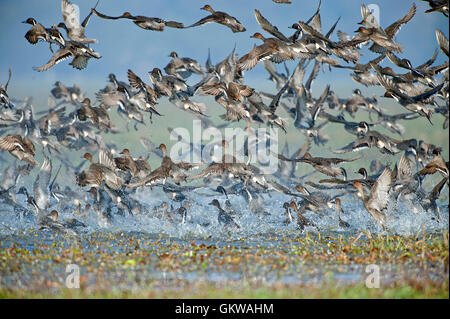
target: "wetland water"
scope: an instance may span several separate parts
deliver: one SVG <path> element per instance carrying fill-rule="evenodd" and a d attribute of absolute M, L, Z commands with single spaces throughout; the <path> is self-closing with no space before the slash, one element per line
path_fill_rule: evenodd
<path fill-rule="evenodd" d="M 68 264 L 79 265 L 81 287 L 90 291 L 146 291 L 151 287 L 152 293 L 169 291 L 176 292 L 207 284 L 219 289 L 226 287 L 264 287 L 302 285 L 321 285 L 331 282 L 343 285 L 362 285 L 367 278 L 366 267 L 371 263 L 379 266 L 381 283 L 385 286 L 412 279 L 417 280 L 448 281 L 448 256 L 441 260 L 443 237 L 448 236 L 448 205 L 440 203 L 439 221 L 434 215 L 407 201 L 402 201 L 389 209 L 390 233 L 383 232 L 375 224 L 356 197 L 348 196 L 344 198 L 341 218 L 350 224 L 350 228 L 340 228 L 334 209 L 305 214 L 317 227 L 308 227 L 302 232 L 297 229 L 296 222 L 286 225 L 282 204 L 292 198 L 277 193 L 263 194 L 251 206 L 239 195 L 228 195 L 241 229 L 225 228 L 218 223 L 216 210 L 208 204 L 213 196 L 220 199 L 220 195 L 207 189 L 199 189 L 190 193 L 188 200 L 191 204 L 186 224 L 176 224 L 156 218 L 151 214 L 116 216 L 105 225 L 94 212 L 87 212 L 82 220 L 88 226 L 73 234 L 64 234 L 36 229 L 34 216 L 3 211 L 0 216 L 1 288 L 25 291 L 57 290 L 65 287 Z M 156 188 L 136 192 L 135 197 L 152 207 L 167 199 L 167 195 Z M 59 213 L 61 219 L 73 217 L 73 211 L 67 207 Z M 172 202 L 175 208 L 181 203 Z"/>

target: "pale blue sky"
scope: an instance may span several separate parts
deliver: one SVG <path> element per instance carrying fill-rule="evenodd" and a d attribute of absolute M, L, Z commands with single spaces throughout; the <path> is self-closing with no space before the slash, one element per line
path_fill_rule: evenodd
<path fill-rule="evenodd" d="M 147 81 L 147 72 L 155 67 L 164 67 L 170 60 L 168 53 L 176 50 L 180 56 L 187 56 L 197 59 L 203 64 L 206 60 L 208 47 L 210 48 L 214 64 L 223 59 L 236 44 L 236 52 L 241 56 L 261 41 L 249 38 L 253 33 L 261 30 L 254 17 L 253 11 L 256 7 L 270 21 L 288 36 L 293 32 L 288 27 L 299 20 L 307 20 L 316 10 L 317 2 L 308 0 L 293 0 L 291 5 L 276 4 L 269 0 L 210 0 L 138 0 L 126 1 L 100 0 L 97 10 L 108 15 L 121 15 L 125 10 L 137 15 L 160 17 L 167 20 L 177 20 L 188 26 L 208 13 L 199 9 L 208 2 L 215 10 L 224 11 L 235 17 L 245 25 L 247 32 L 233 33 L 223 25 L 211 24 L 189 29 L 167 29 L 163 32 L 145 31 L 127 20 L 104 20 L 93 15 L 86 31 L 87 36 L 98 39 L 99 43 L 91 46 L 103 56 L 100 60 L 91 59 L 86 70 L 78 71 L 67 64 L 71 61 L 64 61 L 47 72 L 39 73 L 31 69 L 44 64 L 52 57 L 47 44 L 30 45 L 23 37 L 30 26 L 20 22 L 31 16 L 46 26 L 62 21 L 61 0 L 0 0 L 0 23 L 2 30 L 0 37 L 0 84 L 6 81 L 9 67 L 13 68 L 13 79 L 10 85 L 10 95 L 14 97 L 34 96 L 39 102 L 41 93 L 45 99 L 54 82 L 59 79 L 68 84 L 77 83 L 89 94 L 104 86 L 109 73 L 113 72 L 121 79 L 126 79 L 126 72 L 129 67 Z M 403 57 L 409 58 L 414 65 L 423 63 L 430 57 L 437 46 L 434 32 L 437 27 L 448 36 L 448 19 L 438 13 L 425 14 L 427 3 L 416 0 L 417 12 L 412 21 L 402 28 L 395 39 L 405 47 Z M 352 34 L 361 18 L 360 9 L 361 1 L 349 0 L 323 0 L 321 11 L 323 29 L 328 30 L 338 17 L 342 17 L 337 29 Z M 363 2 L 379 4 L 381 25 L 385 27 L 406 14 L 413 1 L 379 1 Z M 329 81 L 337 92 L 343 89 L 343 94 L 350 94 L 352 89 L 359 86 L 348 77 L 349 70 L 335 70 L 319 74 L 317 92 Z M 273 89 L 262 66 L 258 65 L 254 70 L 246 72 L 246 83 L 256 88 Z M 86 16 L 97 0 L 74 0 L 81 10 L 81 20 Z M 365 48 L 360 62 L 365 62 L 375 56 Z M 445 57 L 440 51 L 436 63 L 441 63 Z M 190 82 L 197 81 L 198 77 L 191 77 Z M 289 65 L 292 70 L 295 63 L 290 61 Z M 335 32 L 331 39 L 338 39 Z"/>

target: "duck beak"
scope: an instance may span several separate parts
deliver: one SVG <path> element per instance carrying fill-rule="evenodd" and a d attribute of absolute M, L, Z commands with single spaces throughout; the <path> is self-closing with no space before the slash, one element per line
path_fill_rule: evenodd
<path fill-rule="evenodd" d="M 211 202 L 207 205 L 213 205 L 213 202 Z"/>

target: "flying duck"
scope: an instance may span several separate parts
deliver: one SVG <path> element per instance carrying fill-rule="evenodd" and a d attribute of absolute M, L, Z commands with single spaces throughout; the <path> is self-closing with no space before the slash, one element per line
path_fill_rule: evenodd
<path fill-rule="evenodd" d="M 197 22 L 184 28 L 189 28 L 194 27 L 213 22 L 221 24 L 226 26 L 230 28 L 233 33 L 241 32 L 245 32 L 246 28 L 235 18 L 231 16 L 224 12 L 214 11 L 210 5 L 206 4 L 206 5 L 200 9 L 207 11 L 212 14 L 201 19 Z"/>

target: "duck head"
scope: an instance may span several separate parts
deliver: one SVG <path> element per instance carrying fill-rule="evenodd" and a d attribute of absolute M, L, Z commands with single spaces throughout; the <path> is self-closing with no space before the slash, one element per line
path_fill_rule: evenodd
<path fill-rule="evenodd" d="M 295 188 L 296 190 L 306 196 L 310 195 L 309 194 L 309 192 L 305 189 L 307 188 L 305 188 L 299 184 L 300 185 L 296 185 Z"/>
<path fill-rule="evenodd" d="M 93 163 L 93 159 L 91 154 L 89 153 L 85 153 L 83 156 L 83 158 L 87 159 L 90 163 Z"/>
<path fill-rule="evenodd" d="M 91 106 L 90 105 L 91 102 L 89 98 L 83 98 L 85 99 L 81 102 L 87 106 Z"/>
<path fill-rule="evenodd" d="M 175 58 L 178 57 L 177 53 L 173 51 L 169 54 L 169 57 Z"/>
<path fill-rule="evenodd" d="M 203 10 L 208 11 L 208 12 L 213 13 L 215 12 L 210 5 L 206 4 L 206 5 L 199 9 Z"/>
<path fill-rule="evenodd" d="M 132 16 L 129 12 L 125 12 L 122 14 L 122 17 L 127 18 L 133 17 Z"/>
<path fill-rule="evenodd" d="M 261 33 L 257 32 L 255 33 L 251 36 L 249 37 L 251 38 L 260 39 L 264 41 L 265 39 L 265 38 Z"/>
<path fill-rule="evenodd" d="M 218 208 L 220 208 L 220 204 L 218 200 L 216 199 L 214 199 L 208 204 L 214 206 Z"/>
<path fill-rule="evenodd" d="M 125 150 L 124 148 L 120 154 L 129 155 L 130 155 L 130 153 L 128 149 L 126 147 Z"/>
<path fill-rule="evenodd" d="M 358 125 L 357 131 L 358 133 L 363 135 L 367 134 L 369 130 L 369 126 L 367 122 L 363 121 L 361 121 Z"/>
<path fill-rule="evenodd" d="M 60 22 L 57 26 L 58 28 L 62 28 L 63 29 L 67 31 L 65 32 L 69 32 L 69 31 L 65 23 L 64 22 Z"/>
<path fill-rule="evenodd" d="M 361 182 L 357 181 L 355 181 L 351 184 L 359 191 L 360 196 L 364 195 L 363 194 L 363 184 L 362 186 Z"/>
<path fill-rule="evenodd" d="M 362 26 L 360 27 L 356 30 L 353 32 L 358 33 L 365 35 L 370 34 L 370 31 L 364 27 Z"/>
<path fill-rule="evenodd" d="M 165 144 L 160 144 L 158 148 L 163 152 L 163 156 L 165 157 L 167 153 L 167 149 Z"/>
<path fill-rule="evenodd" d="M 297 30 L 301 30 L 301 26 L 297 23 L 295 23 L 290 27 L 289 28 Z"/>
<path fill-rule="evenodd" d="M 151 73 L 160 77 L 162 77 L 162 73 L 160 69 L 158 68 L 154 68 L 151 72 Z"/>
<path fill-rule="evenodd" d="M 49 215 L 49 216 L 55 223 L 58 219 L 58 212 L 56 210 L 52 210 Z"/>
<path fill-rule="evenodd" d="M 298 209 L 295 201 L 291 201 L 289 206 L 297 212 L 298 212 Z"/>
<path fill-rule="evenodd" d="M 367 179 L 368 174 L 365 168 L 359 168 L 359 170 L 355 173 L 357 173 L 363 176 L 363 179 Z"/>
<path fill-rule="evenodd" d="M 36 25 L 37 23 L 35 19 L 31 17 L 28 18 L 24 21 L 21 22 L 24 23 L 32 25 Z"/>
<path fill-rule="evenodd" d="M 227 197 L 228 198 L 227 192 L 226 191 L 223 186 L 218 186 L 216 189 L 216 191 L 221 193 Z"/>
<path fill-rule="evenodd" d="M 343 178 L 344 181 L 347 181 L 347 173 L 345 169 L 341 167 L 340 168 L 341 174 Z"/>

